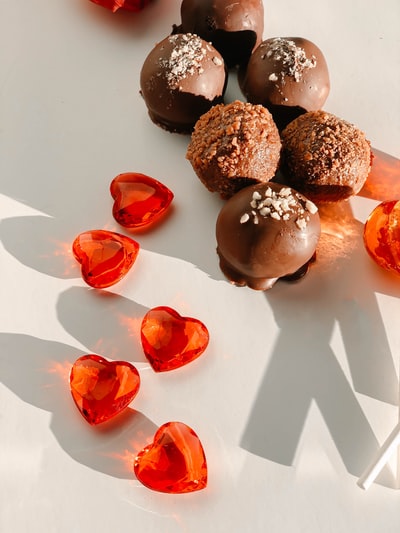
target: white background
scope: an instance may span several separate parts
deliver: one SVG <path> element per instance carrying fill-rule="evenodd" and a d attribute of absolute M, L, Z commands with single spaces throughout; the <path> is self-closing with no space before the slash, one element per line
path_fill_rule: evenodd
<path fill-rule="evenodd" d="M 0 230 L 0 530 L 5 533 L 46 532 L 68 533 L 122 531 L 181 533 L 225 532 L 398 533 L 400 526 L 400 496 L 396 457 L 368 491 L 361 490 L 356 482 L 398 420 L 398 373 L 400 349 L 400 278 L 378 268 L 366 254 L 362 241 L 363 222 L 379 200 L 399 198 L 400 114 L 400 7 L 399 0 L 265 1 L 265 36 L 303 36 L 315 42 L 325 53 L 331 76 L 331 92 L 325 108 L 364 129 L 380 161 L 398 173 L 391 177 L 379 167 L 370 181 L 380 184 L 379 194 L 364 193 L 337 208 L 325 224 L 317 262 L 303 280 L 293 285 L 278 283 L 268 294 L 231 286 L 219 271 L 214 238 L 215 219 L 223 202 L 204 188 L 185 159 L 188 137 L 167 133 L 151 123 L 139 92 L 139 72 L 147 53 L 180 21 L 178 0 L 156 0 L 140 14 L 112 13 L 86 0 L 0 0 L 1 107 Z M 70 252 L 72 240 L 82 231 L 101 228 L 124 232 L 112 218 L 109 185 L 115 175 L 129 171 L 143 172 L 165 183 L 176 194 L 170 217 L 151 231 L 135 235 L 142 248 L 137 262 L 123 281 L 104 292 L 88 289 Z M 206 451 L 210 482 L 204 491 L 186 495 L 160 494 L 140 485 L 131 468 L 132 459 L 163 422 L 182 420 L 197 432 Z M 85 352 L 133 362 L 141 372 L 142 388 L 124 417 L 103 427 L 89 427 L 73 404 L 68 387 L 69 368 Z M 143 356 L 138 337 L 141 318 L 150 307 L 168 305 L 207 324 L 211 339 L 206 353 L 188 366 L 169 373 L 155 374 Z M 226 99 L 240 95 L 232 74 Z"/>

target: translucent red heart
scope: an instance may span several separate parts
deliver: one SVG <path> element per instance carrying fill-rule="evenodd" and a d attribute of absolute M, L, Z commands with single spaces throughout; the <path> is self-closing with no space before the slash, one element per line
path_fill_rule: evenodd
<path fill-rule="evenodd" d="M 139 228 L 150 225 L 160 218 L 165 213 L 172 201 L 174 196 L 172 192 L 165 185 L 151 177 L 138 173 L 123 173 L 114 178 L 110 186 L 110 190 L 111 194 L 114 199 L 113 211 L 113 215 L 116 221 L 121 225 L 127 228 Z"/>
<path fill-rule="evenodd" d="M 92 2 L 112 11 L 115 12 L 119 9 L 121 9 L 133 12 L 138 12 L 142 10 L 146 5 L 150 3 L 151 0 L 91 0 Z"/>
<path fill-rule="evenodd" d="M 385 201 L 376 206 L 369 216 L 364 227 L 364 244 L 367 251 L 373 260 L 381 267 L 397 274 L 400 274 L 400 201 L 395 200 L 391 201 Z"/>
<path fill-rule="evenodd" d="M 158 372 L 173 370 L 183 366 L 196 359 L 204 352 L 208 345 L 209 341 L 209 333 L 207 327 L 200 321 L 194 318 L 181 316 L 178 312 L 171 308 L 164 306 L 160 306 L 149 310 L 144 317 L 141 326 L 141 339 L 143 350 L 153 369 Z"/>
<path fill-rule="evenodd" d="M 132 401 L 138 393 L 140 385 L 140 377 L 136 368 L 128 362 L 120 361 L 110 362 L 97 355 L 85 355 L 76 360 L 71 370 L 70 377 L 70 387 L 72 396 L 77 407 L 89 424 L 96 425 L 104 422 L 114 417 L 123 411 Z"/>
<path fill-rule="evenodd" d="M 188 426 L 181 422 L 168 422 L 159 428 L 154 437 L 153 442 L 142 450 L 136 457 L 134 465 L 134 471 L 137 478 L 141 483 L 152 490 L 169 493 L 186 493 L 201 490 L 207 486 L 207 464 L 203 447 L 197 434 Z"/>
<path fill-rule="evenodd" d="M 117 233 L 104 230 L 92 230 L 84 232 L 77 236 L 73 243 L 72 250 L 76 259 L 81 265 L 81 271 L 84 281 L 90 286 L 96 288 L 106 288 L 116 283 L 122 279 L 130 269 L 136 260 L 139 250 L 139 244 L 132 239 L 123 235 Z"/>

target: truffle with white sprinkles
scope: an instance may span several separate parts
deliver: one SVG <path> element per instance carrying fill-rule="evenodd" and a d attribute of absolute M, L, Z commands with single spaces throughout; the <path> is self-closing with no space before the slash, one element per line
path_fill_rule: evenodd
<path fill-rule="evenodd" d="M 146 104 L 150 118 L 156 124 L 172 132 L 190 133 L 196 121 L 213 106 L 222 101 L 226 86 L 227 78 L 227 72 L 224 61 L 220 53 L 208 42 L 193 34 L 186 33 L 168 36 L 154 47 L 145 60 L 141 70 L 140 79 L 140 91 Z"/>
<path fill-rule="evenodd" d="M 279 278 L 299 279 L 307 270 L 308 265 L 313 259 L 320 234 L 320 222 L 317 205 L 293 189 L 284 185 L 271 182 L 244 188 L 229 199 L 220 211 L 216 225 L 217 252 L 220 260 L 220 266 L 226 277 L 236 285 L 248 285 L 251 289 L 262 290 L 270 289 Z"/>
<path fill-rule="evenodd" d="M 248 101 L 257 104 L 262 104 L 270 110 L 279 129 L 283 129 L 289 122 L 304 112 L 321 109 L 327 99 L 330 88 L 329 74 L 325 59 L 320 49 L 313 43 L 306 39 L 298 37 L 275 37 L 263 41 L 253 52 L 245 70 L 240 73 L 239 80 L 242 91 Z"/>

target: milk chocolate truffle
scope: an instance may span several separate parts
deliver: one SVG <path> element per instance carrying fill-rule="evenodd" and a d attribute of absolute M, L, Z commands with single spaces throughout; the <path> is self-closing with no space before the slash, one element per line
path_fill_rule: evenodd
<path fill-rule="evenodd" d="M 255 290 L 269 290 L 279 278 L 300 278 L 307 270 L 308 264 L 313 260 L 320 235 L 320 220 L 317 207 L 304 196 L 289 187 L 272 182 L 270 183 L 247 187 L 236 194 L 226 202 L 218 215 L 216 226 L 217 252 L 219 256 L 221 270 L 232 283 L 241 286 L 246 285 Z"/>
<path fill-rule="evenodd" d="M 306 113 L 300 116 L 290 123 L 282 132 L 282 170 L 287 183 L 301 192 L 315 202 L 334 202 L 346 199 L 358 193 L 364 184 L 370 171 L 371 165 L 371 151 L 370 144 L 364 133 L 352 124 L 329 113 L 320 110 Z"/>
<path fill-rule="evenodd" d="M 192 34 L 178 34 L 167 37 L 155 46 L 145 60 L 141 70 L 140 79 L 141 93 L 147 106 L 149 115 L 152 121 L 159 126 L 171 132 L 189 133 L 199 117 L 217 103 L 222 101 L 226 85 L 226 69 L 222 56 L 211 44 Z"/>
<path fill-rule="evenodd" d="M 255 49 L 250 58 L 245 73 L 239 75 L 239 84 L 244 95 L 249 102 L 266 106 L 272 114 L 279 129 L 283 129 L 289 122 L 304 112 L 318 110 L 322 108 L 329 94 L 330 88 L 330 80 L 326 61 L 320 49 L 313 43 L 306 39 L 298 37 L 278 37 L 265 40 Z"/>
<path fill-rule="evenodd" d="M 207 41 L 211 42 L 222 55 L 228 67 L 232 67 L 247 62 L 252 50 L 261 42 L 264 26 L 264 10 L 262 0 L 243 0 L 239 1 L 227 0 L 183 0 L 181 6 L 181 25 L 177 28 L 182 32 L 188 32 L 197 34 Z"/>
<path fill-rule="evenodd" d="M 218 192 L 222 198 L 228 198 L 244 187 L 252 184 L 269 181 L 275 174 L 279 162 L 281 143 L 278 130 L 268 110 L 262 106 L 238 101 L 227 104 L 220 104 L 213 107 L 198 120 L 192 133 L 186 156 L 200 180 L 212 192 Z"/>

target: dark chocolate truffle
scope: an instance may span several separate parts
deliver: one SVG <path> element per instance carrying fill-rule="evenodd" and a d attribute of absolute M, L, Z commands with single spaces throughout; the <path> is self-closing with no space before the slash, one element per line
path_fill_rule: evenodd
<path fill-rule="evenodd" d="M 281 130 L 292 120 L 304 112 L 318 110 L 322 108 L 329 94 L 330 84 L 328 69 L 326 61 L 320 49 L 313 43 L 306 39 L 298 37 L 278 37 L 265 40 L 255 49 L 250 58 L 244 74 L 239 74 L 239 84 L 248 102 L 265 105 L 271 112 L 278 126 Z"/>
<path fill-rule="evenodd" d="M 371 168 L 371 151 L 370 144 L 364 133 L 352 124 L 329 113 L 320 110 L 306 113 L 300 116 L 290 123 L 282 132 L 282 169 L 286 183 L 300 191 L 315 202 L 334 202 L 346 199 L 360 191 L 366 180 Z"/>
<path fill-rule="evenodd" d="M 310 200 L 289 187 L 272 182 L 270 183 L 247 187 L 228 200 L 221 210 L 216 223 L 217 252 L 220 260 L 220 268 L 228 279 L 236 285 L 246 285 L 253 289 L 260 290 L 270 289 L 278 279 L 290 276 L 294 279 L 303 275 L 306 270 L 305 266 L 313 259 L 321 231 L 318 209 Z"/>
<path fill-rule="evenodd" d="M 220 104 L 213 107 L 198 120 L 193 131 L 186 155 L 198 177 L 210 191 L 217 192 L 224 198 L 228 198 L 244 187 L 252 184 L 269 181 L 275 175 L 280 156 L 281 143 L 278 130 L 268 110 L 262 106 L 238 101 L 227 104 Z"/>
<path fill-rule="evenodd" d="M 178 27 L 179 31 L 194 33 L 211 42 L 222 55 L 228 67 L 232 67 L 247 62 L 252 50 L 261 42 L 264 26 L 264 10 L 262 0 L 243 0 L 239 1 L 225 0 L 183 0 L 181 6 L 181 26 Z"/>
<path fill-rule="evenodd" d="M 195 123 L 199 117 L 217 103 L 222 101 L 226 85 L 227 72 L 222 56 L 213 46 L 196 35 L 190 34 L 178 34 L 167 37 L 156 45 L 147 57 L 141 69 L 140 80 L 141 93 L 147 106 L 149 115 L 154 123 L 172 132 L 188 133 L 192 130 Z"/>

